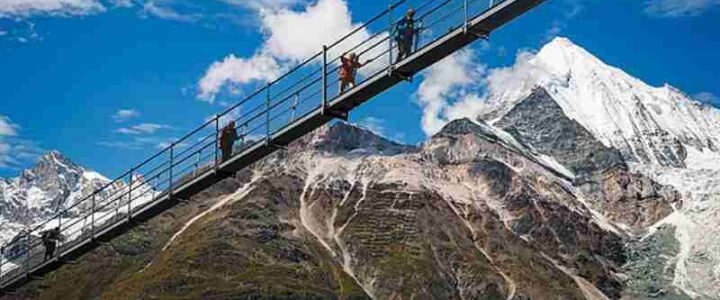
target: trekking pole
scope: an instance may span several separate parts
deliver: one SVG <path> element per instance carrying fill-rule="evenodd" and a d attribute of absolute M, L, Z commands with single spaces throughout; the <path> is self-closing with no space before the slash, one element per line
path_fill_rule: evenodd
<path fill-rule="evenodd" d="M 491 9 L 494 5 L 494 0 L 490 0 L 489 2 L 489 6 Z"/>

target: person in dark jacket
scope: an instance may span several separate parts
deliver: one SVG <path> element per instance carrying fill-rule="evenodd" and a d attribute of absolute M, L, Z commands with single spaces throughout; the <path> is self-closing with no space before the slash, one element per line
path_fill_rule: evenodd
<path fill-rule="evenodd" d="M 416 36 L 420 30 L 417 25 L 414 18 L 415 12 L 411 7 L 406 13 L 404 18 L 397 23 L 395 27 L 394 38 L 397 43 L 398 51 L 396 62 L 397 64 L 403 59 L 409 56 L 413 51 Z"/>
<path fill-rule="evenodd" d="M 236 140 L 238 138 L 235 126 L 235 122 L 231 120 L 221 131 L 220 136 L 219 147 L 221 151 L 222 155 L 222 162 L 226 161 L 231 158 L 232 154 L 233 147 Z"/>
<path fill-rule="evenodd" d="M 60 239 L 60 228 L 56 226 L 56 228 L 41 232 L 41 238 L 45 251 L 44 260 L 52 259 L 54 256 L 55 250 L 57 246 L 57 243 Z"/>

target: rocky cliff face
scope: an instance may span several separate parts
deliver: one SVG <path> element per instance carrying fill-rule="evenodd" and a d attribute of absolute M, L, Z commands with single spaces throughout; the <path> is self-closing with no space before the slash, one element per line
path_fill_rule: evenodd
<path fill-rule="evenodd" d="M 644 175 L 636 172 L 631 172 L 620 151 L 614 148 L 605 146 L 577 122 L 568 118 L 557 103 L 544 88 L 538 87 L 524 100 L 519 103 L 495 124 L 511 133 L 519 140 L 540 152 L 555 158 L 574 172 L 576 185 L 588 199 L 592 207 L 600 212 L 614 222 L 638 230 L 642 230 L 666 217 L 676 208 L 680 208 L 680 196 L 673 187 L 661 185 Z"/>

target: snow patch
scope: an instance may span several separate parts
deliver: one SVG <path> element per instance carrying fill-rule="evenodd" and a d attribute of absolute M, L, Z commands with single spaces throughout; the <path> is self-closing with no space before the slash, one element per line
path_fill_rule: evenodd
<path fill-rule="evenodd" d="M 227 196 L 207 210 L 197 215 L 184 224 L 181 229 L 174 234 L 170 239 L 163 247 L 161 251 L 166 251 L 178 237 L 182 235 L 191 225 L 205 216 L 221 208 L 226 205 L 234 202 L 243 198 L 252 191 L 252 187 L 253 181 L 252 181 L 241 188 L 231 195 Z"/>

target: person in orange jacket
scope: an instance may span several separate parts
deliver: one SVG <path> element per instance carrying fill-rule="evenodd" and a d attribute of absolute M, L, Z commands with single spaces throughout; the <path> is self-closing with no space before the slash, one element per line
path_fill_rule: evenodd
<path fill-rule="evenodd" d="M 353 52 L 348 54 L 341 57 L 341 65 L 339 71 L 339 77 L 340 83 L 339 94 L 343 94 L 349 87 L 355 87 L 355 77 L 357 73 L 358 69 L 371 62 L 371 60 L 367 61 L 364 63 L 359 63 L 359 56 Z"/>

